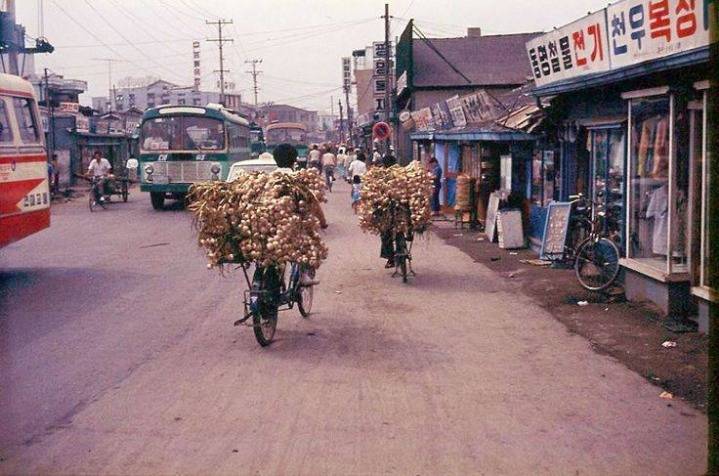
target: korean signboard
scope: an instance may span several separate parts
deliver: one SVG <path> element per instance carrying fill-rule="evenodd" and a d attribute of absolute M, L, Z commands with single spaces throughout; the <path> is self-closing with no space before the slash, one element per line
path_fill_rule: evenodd
<path fill-rule="evenodd" d="M 446 103 L 453 123 L 455 127 L 463 127 L 467 125 L 467 121 L 462 106 L 462 104 L 458 95 L 456 95 L 446 100 Z"/>
<path fill-rule="evenodd" d="M 342 72 L 343 88 L 345 91 L 349 91 L 351 87 L 351 66 L 349 57 L 342 57 Z"/>
<path fill-rule="evenodd" d="M 527 51 L 536 85 L 541 86 L 558 81 L 588 74 L 612 70 L 707 46 L 711 43 L 709 26 L 712 14 L 716 15 L 717 0 L 625 0 L 613 4 L 602 10 L 564 27 L 536 38 L 527 43 Z"/>
<path fill-rule="evenodd" d="M 200 56 L 200 41 L 193 41 L 192 45 L 193 53 L 193 71 L 194 85 L 195 89 L 199 89 L 201 81 Z"/>
<path fill-rule="evenodd" d="M 709 28 L 709 7 L 712 2 L 719 8 L 718 4 L 712 0 L 629 0 L 610 5 L 607 9 L 608 31 L 612 69 L 631 65 L 708 45 L 710 41 Z"/>
<path fill-rule="evenodd" d="M 460 99 L 467 122 L 476 123 L 492 119 L 498 114 L 498 110 L 494 101 L 486 91 L 482 90 L 476 93 L 461 97 Z"/>
<path fill-rule="evenodd" d="M 79 103 L 69 102 L 60 102 L 56 111 L 57 113 L 64 114 L 62 113 L 77 114 L 79 111 Z"/>
<path fill-rule="evenodd" d="M 441 101 L 433 105 L 432 109 L 432 113 L 436 127 L 440 129 L 444 129 L 452 127 L 452 122 L 450 112 L 446 102 L 445 101 Z"/>
<path fill-rule="evenodd" d="M 425 107 L 416 111 L 412 111 L 411 116 L 415 124 L 416 130 L 421 131 L 426 131 L 434 128 L 434 123 L 431 109 L 429 107 Z"/>
<path fill-rule="evenodd" d="M 607 28 L 605 11 L 601 10 L 561 28 L 536 38 L 527 43 L 527 49 L 532 70 L 536 85 L 539 86 L 565 79 L 586 74 L 608 71 L 610 67 L 607 35 Z"/>

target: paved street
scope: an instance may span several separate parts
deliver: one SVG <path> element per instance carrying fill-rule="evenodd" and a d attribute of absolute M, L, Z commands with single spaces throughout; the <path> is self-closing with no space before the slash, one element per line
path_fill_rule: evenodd
<path fill-rule="evenodd" d="M 231 326 L 241 313 L 242 275 L 209 271 L 195 242 L 189 214 L 183 210 L 152 211 L 147 195 L 134 192 L 129 201 L 91 215 L 84 199 L 54 208 L 52 228 L 0 251 L 0 474 L 518 474 L 698 475 L 705 467 L 706 417 L 682 402 L 659 399 L 660 390 L 609 357 L 594 354 L 586 340 L 573 334 L 525 296 L 510 291 L 491 271 L 431 235 L 415 244 L 415 266 L 418 276 L 407 285 L 391 277 L 378 258 L 378 238 L 360 233 L 349 206 L 348 187 L 341 185 L 328 204 L 330 258 L 320 270 L 313 317 L 304 321 L 296 310 L 281 314 L 276 341 L 268 348 L 259 348 L 250 328 Z"/>

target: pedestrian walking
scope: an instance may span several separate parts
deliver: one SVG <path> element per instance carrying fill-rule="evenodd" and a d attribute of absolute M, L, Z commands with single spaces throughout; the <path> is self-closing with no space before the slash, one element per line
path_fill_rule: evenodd
<path fill-rule="evenodd" d="M 365 158 L 364 154 L 360 151 L 355 158 L 350 164 L 348 168 L 348 175 L 352 177 L 359 176 L 361 180 L 367 171 L 367 166 L 365 162 Z"/>
<path fill-rule="evenodd" d="M 326 182 L 327 187 L 330 192 L 332 191 L 332 185 L 335 179 L 334 174 L 335 169 L 337 165 L 337 160 L 336 155 L 331 152 L 331 149 L 327 149 L 324 153 L 321 158 L 321 162 Z"/>
<path fill-rule="evenodd" d="M 348 155 L 345 146 L 341 146 L 338 148 L 337 159 L 337 170 L 340 178 L 345 178 L 347 174 L 347 168 L 349 164 L 348 159 Z"/>
<path fill-rule="evenodd" d="M 372 155 L 371 166 L 378 166 L 382 165 L 382 156 L 376 147 L 373 150 Z"/>
<path fill-rule="evenodd" d="M 439 200 L 441 185 L 442 174 L 442 170 L 436 158 L 431 156 L 429 163 L 429 170 L 433 177 L 433 192 L 431 202 L 431 208 L 434 215 L 440 215 L 440 200 Z"/>
<path fill-rule="evenodd" d="M 357 210 L 361 197 L 361 177 L 358 175 L 354 175 L 353 179 L 351 195 L 351 204 L 354 214 L 357 214 Z"/>
<path fill-rule="evenodd" d="M 308 159 L 309 167 L 314 168 L 320 172 L 320 174 L 322 170 L 321 165 L 321 153 L 317 144 L 312 144 L 311 149 L 308 154 Z"/>

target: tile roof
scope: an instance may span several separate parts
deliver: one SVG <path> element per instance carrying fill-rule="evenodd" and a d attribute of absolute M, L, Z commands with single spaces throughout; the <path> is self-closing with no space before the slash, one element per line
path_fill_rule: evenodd
<path fill-rule="evenodd" d="M 429 39 L 434 47 L 439 51 L 476 86 L 489 86 L 523 84 L 532 75 L 525 47 L 526 42 L 542 33 L 527 33 L 473 37 Z M 414 72 L 413 85 L 417 87 L 468 86 L 467 82 L 458 74 L 422 39 L 413 38 Z"/>

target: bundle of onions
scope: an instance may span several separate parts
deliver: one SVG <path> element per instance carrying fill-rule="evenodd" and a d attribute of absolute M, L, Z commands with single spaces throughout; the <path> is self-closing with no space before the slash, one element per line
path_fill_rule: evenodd
<path fill-rule="evenodd" d="M 423 169 L 419 163 L 414 162 L 406 167 L 396 165 L 389 168 L 373 167 L 364 175 L 359 210 L 359 224 L 362 229 L 372 233 L 379 234 L 393 229 L 404 234 L 411 228 L 416 232 L 423 232 L 429 226 L 431 219 L 431 211 L 430 202 L 433 186 L 433 176 Z M 402 213 L 401 210 L 408 210 L 410 213 Z"/>
<path fill-rule="evenodd" d="M 327 256 L 328 250 L 321 238 L 319 219 L 312 213 L 311 204 L 315 200 L 324 201 L 324 182 L 315 170 L 304 170 L 293 175 L 277 171 L 270 173 L 254 172 L 242 174 L 232 182 L 209 182 L 194 184 L 189 191 L 189 208 L 194 215 L 199 245 L 205 249 L 208 259 L 208 269 L 228 263 L 241 263 L 254 262 L 263 266 L 275 265 L 287 262 L 297 262 L 316 269 Z"/>

